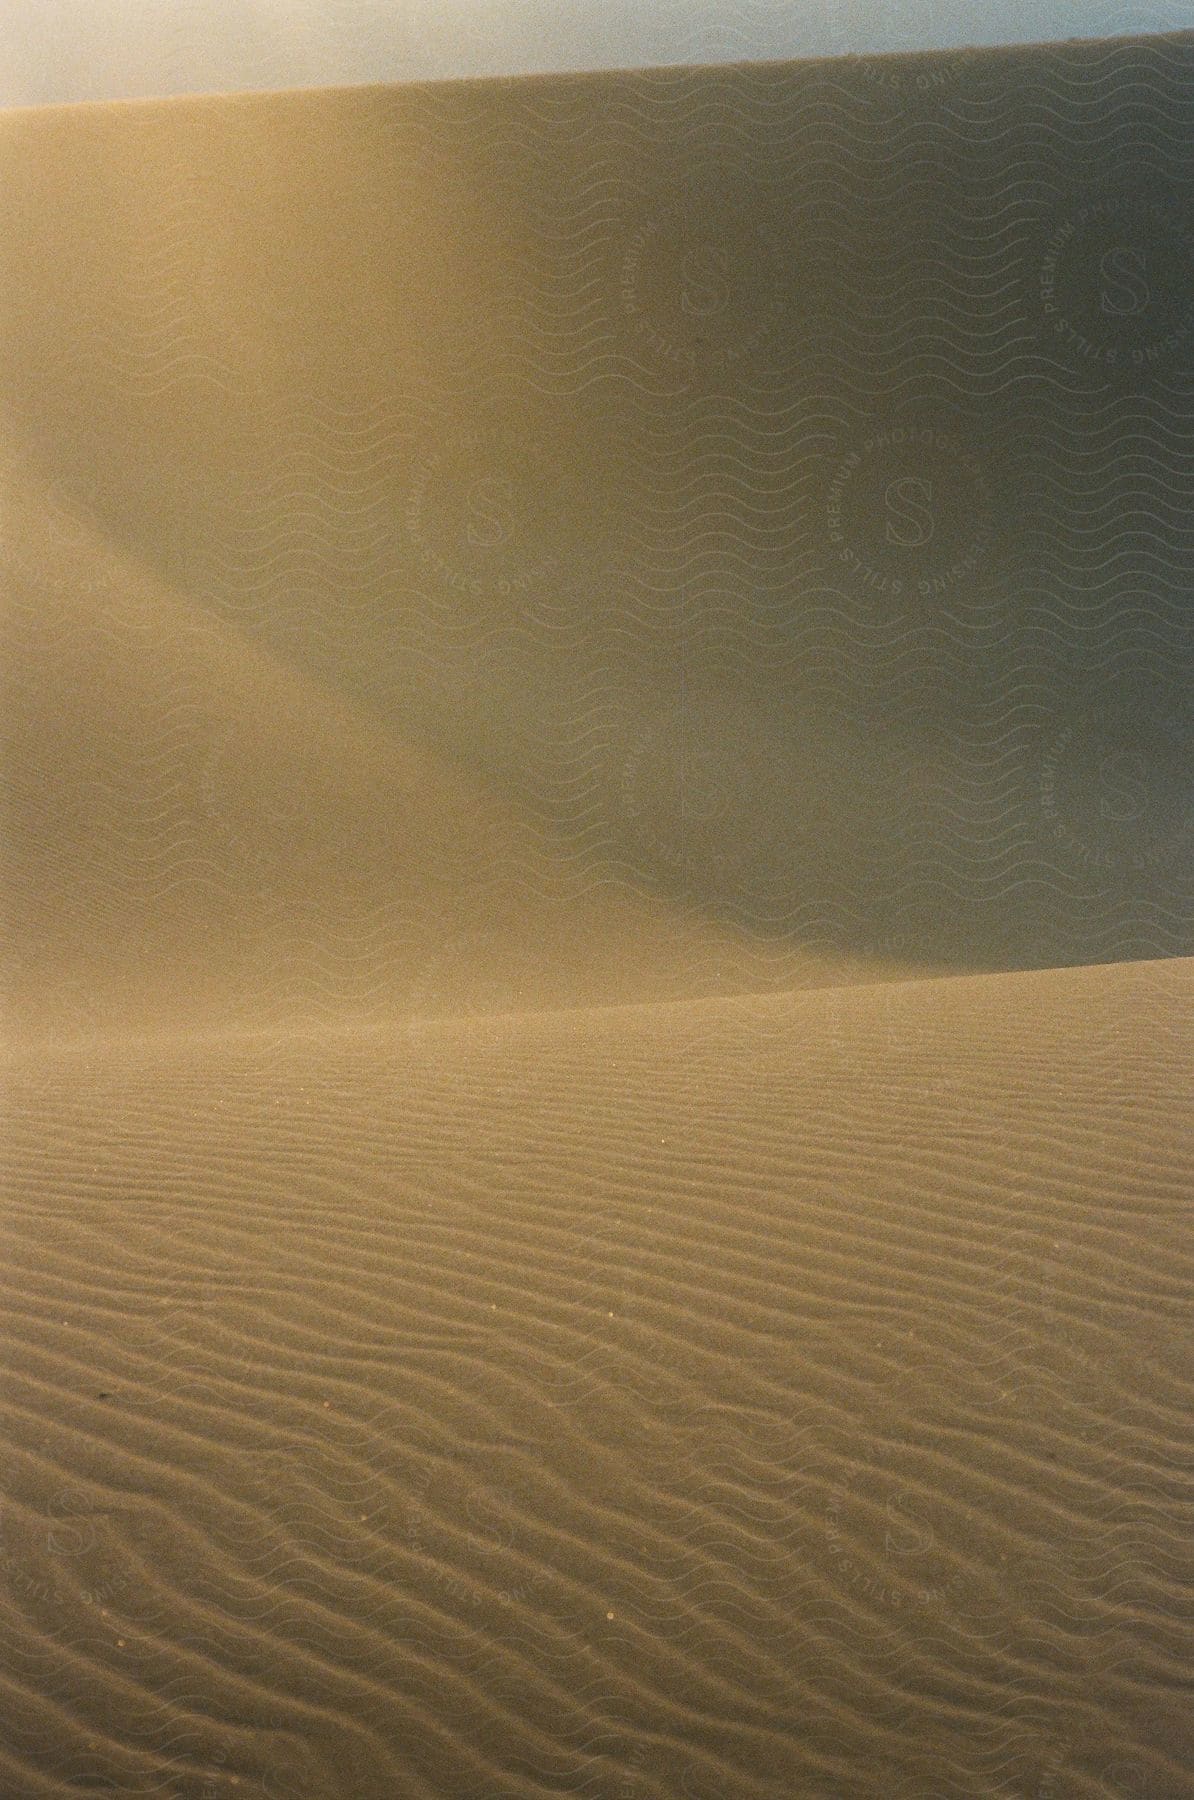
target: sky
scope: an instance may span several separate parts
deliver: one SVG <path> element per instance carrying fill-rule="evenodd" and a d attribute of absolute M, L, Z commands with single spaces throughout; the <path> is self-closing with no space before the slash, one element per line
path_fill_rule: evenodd
<path fill-rule="evenodd" d="M 884 0 L 5 0 L 0 12 L 0 107 L 177 94 L 340 85 L 467 76 L 799 57 L 1092 38 L 1194 28 L 1193 0 Z"/>

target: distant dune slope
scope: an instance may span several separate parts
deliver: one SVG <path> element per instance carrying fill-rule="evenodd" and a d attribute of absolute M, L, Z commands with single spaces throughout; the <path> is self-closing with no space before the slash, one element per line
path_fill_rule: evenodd
<path fill-rule="evenodd" d="M 775 987 L 890 968 L 996 970 L 1194 952 L 1194 658 L 1189 623 L 1194 337 L 1194 31 L 1162 36 L 934 53 L 48 107 L 0 113 L 0 593 L 27 693 L 4 747 L 21 1029 L 87 1009 L 149 1017 L 164 990 L 206 1016 L 374 1013 L 427 1003 L 528 1006 Z"/>
<path fill-rule="evenodd" d="M 426 1029 L 120 1044 L 9 1057 L 5 1071 L 4 1510 L 0 1513 L 1 1787 L 30 1800 L 89 1793 L 411 1800 L 564 1794 L 618 1800 L 967 1796 L 1172 1797 L 1190 1793 L 1190 1541 L 1191 1066 L 1194 963 L 1180 961 L 460 1022 Z"/>
<path fill-rule="evenodd" d="M 195 1028 L 417 1017 L 464 1010 L 576 1005 L 868 978 L 901 971 L 890 958 L 835 952 L 831 945 L 764 945 L 735 924 L 587 871 L 493 776 L 410 739 L 342 690 L 177 593 L 13 471 L 5 494 L 10 566 L 0 626 L 0 796 L 3 826 L 1 966 L 10 1033 L 38 1037 L 168 1028 L 185 1017 Z"/>

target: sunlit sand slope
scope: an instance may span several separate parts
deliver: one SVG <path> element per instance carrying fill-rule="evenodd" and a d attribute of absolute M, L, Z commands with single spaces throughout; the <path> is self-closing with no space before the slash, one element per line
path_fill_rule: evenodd
<path fill-rule="evenodd" d="M 1182 1348 L 1191 1295 L 1189 1073 L 1194 963 L 1143 964 L 303 1037 L 151 1043 L 26 1055 L 7 1064 L 3 1432 L 0 1789 L 32 1800 L 90 1792 L 356 1800 L 568 1794 L 602 1799 L 1189 1794 L 1190 1367 Z"/>

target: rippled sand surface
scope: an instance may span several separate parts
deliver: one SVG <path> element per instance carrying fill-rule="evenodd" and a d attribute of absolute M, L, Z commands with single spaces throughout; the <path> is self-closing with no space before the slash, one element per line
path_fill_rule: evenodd
<path fill-rule="evenodd" d="M 1194 1795 L 1191 1420 L 1194 725 L 1189 506 L 1194 395 L 1194 33 L 1112 43 L 144 101 L 0 113 L 0 980 L 6 1011 L 0 1062 L 0 1797 L 207 1800 L 1155 1800 Z"/>

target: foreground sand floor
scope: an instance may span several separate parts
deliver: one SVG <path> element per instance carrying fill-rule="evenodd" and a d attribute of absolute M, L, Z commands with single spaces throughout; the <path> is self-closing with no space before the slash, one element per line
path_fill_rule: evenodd
<path fill-rule="evenodd" d="M 4 1501 L 0 1521 L 0 1792 L 14 1796 L 494 1797 L 1165 1796 L 1189 1793 L 1190 1370 L 1183 1335 L 1191 1295 L 1189 1079 L 1194 962 L 1168 962 L 333 1032 L 315 1036 L 84 1044 L 11 1056 L 6 1066 Z"/>

